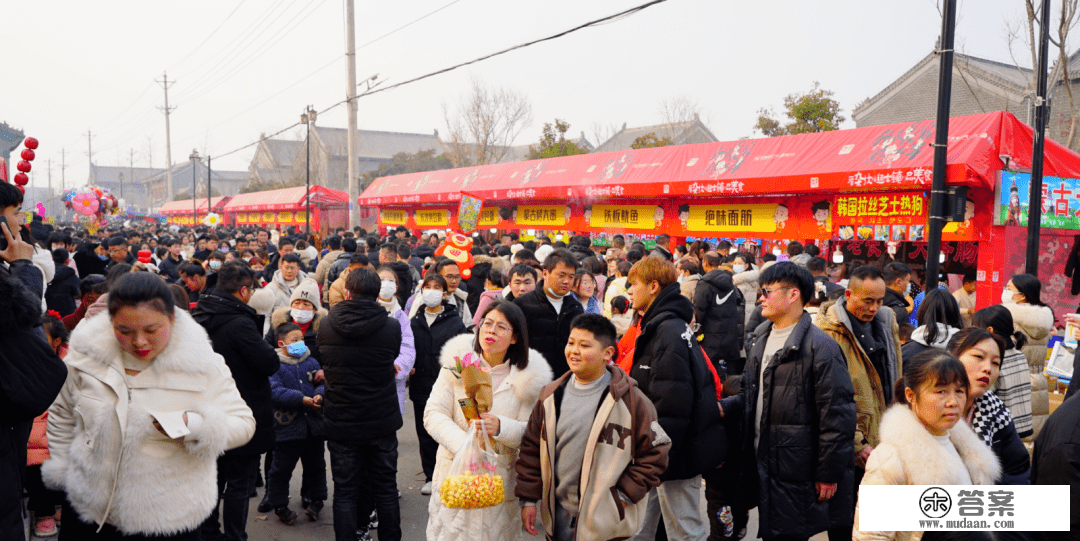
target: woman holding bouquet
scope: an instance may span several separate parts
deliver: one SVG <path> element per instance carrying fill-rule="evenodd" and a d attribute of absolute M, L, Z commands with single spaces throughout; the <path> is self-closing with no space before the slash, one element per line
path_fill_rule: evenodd
<path fill-rule="evenodd" d="M 525 537 L 520 520 L 520 508 L 514 493 L 514 465 L 527 422 L 543 386 L 552 381 L 552 371 L 542 355 L 530 348 L 524 315 L 518 307 L 508 301 L 498 300 L 487 306 L 475 333 L 460 335 L 448 341 L 440 358 L 440 372 L 428 400 L 424 415 L 424 427 L 439 444 L 433 480 L 433 492 L 429 505 L 428 539 L 482 541 L 506 541 Z M 477 509 L 457 509 L 444 506 L 440 496 L 441 485 L 448 473 L 455 454 L 467 440 L 469 424 L 458 401 L 466 398 L 465 386 L 461 378 L 462 366 L 476 363 L 491 376 L 491 407 L 489 412 L 480 413 L 480 422 L 494 441 L 494 449 L 498 454 L 496 473 L 503 478 L 505 499 L 501 505 Z"/>

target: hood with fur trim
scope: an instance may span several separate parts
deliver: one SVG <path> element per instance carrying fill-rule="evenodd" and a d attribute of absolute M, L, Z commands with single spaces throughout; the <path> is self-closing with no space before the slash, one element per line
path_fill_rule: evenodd
<path fill-rule="evenodd" d="M 214 351 L 205 329 L 195 321 L 187 311 L 176 309 L 174 313 L 174 321 L 169 343 L 153 362 L 158 364 L 164 370 L 205 374 L 214 374 L 218 368 L 207 359 L 218 356 Z M 122 367 L 122 350 L 119 343 L 114 337 L 114 333 L 108 312 L 102 312 L 81 322 L 70 335 L 69 349 L 81 353 L 105 366 L 116 365 Z"/>
<path fill-rule="evenodd" d="M 534 403 L 543 387 L 552 380 L 553 373 L 548 363 L 537 350 L 529 349 L 529 361 L 526 367 L 518 372 L 518 376 L 510 378 L 515 395 L 521 403 Z M 475 337 L 475 333 L 466 333 L 450 339 L 443 347 L 440 357 L 440 364 L 442 369 L 453 369 L 456 365 L 455 357 L 460 357 L 475 351 L 473 347 Z"/>
<path fill-rule="evenodd" d="M 290 313 L 292 309 L 287 306 L 278 308 L 273 311 L 271 318 L 271 329 L 275 329 L 279 325 L 292 320 Z M 312 321 L 311 329 L 317 333 L 320 325 L 325 317 L 329 314 L 328 310 L 324 308 L 319 304 Z"/>
<path fill-rule="evenodd" d="M 1038 341 L 1045 340 L 1053 330 L 1055 317 L 1052 309 L 1047 306 L 1027 304 L 1008 303 L 1003 305 L 1011 312 L 1016 327 L 1033 340 Z"/>
<path fill-rule="evenodd" d="M 950 477 L 946 459 L 942 454 L 939 446 L 914 413 L 905 405 L 893 405 L 882 417 L 880 428 L 881 447 L 887 445 L 893 447 L 901 460 L 907 484 L 919 485 L 934 484 L 961 484 Z M 1001 467 L 998 458 L 965 421 L 961 420 L 949 432 L 949 436 L 970 475 L 972 483 L 979 485 L 991 485 L 1000 477 Z"/>

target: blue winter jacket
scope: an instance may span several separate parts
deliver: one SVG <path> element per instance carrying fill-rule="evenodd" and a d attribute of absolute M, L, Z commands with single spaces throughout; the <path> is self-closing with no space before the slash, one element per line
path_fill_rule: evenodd
<path fill-rule="evenodd" d="M 323 418 L 321 411 L 302 406 L 304 397 L 314 397 L 325 393 L 324 385 L 315 386 L 312 381 L 321 367 L 319 363 L 307 353 L 300 359 L 289 356 L 277 349 L 281 366 L 277 373 L 270 377 L 272 400 L 274 407 L 274 425 L 277 442 L 293 441 L 311 438 L 326 438 Z"/>

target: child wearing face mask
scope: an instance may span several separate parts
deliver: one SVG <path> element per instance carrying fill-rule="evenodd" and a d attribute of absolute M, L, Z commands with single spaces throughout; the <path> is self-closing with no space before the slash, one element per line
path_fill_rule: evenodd
<path fill-rule="evenodd" d="M 296 323 L 300 328 L 303 334 L 303 339 L 312 353 L 316 358 L 320 357 L 316 339 L 317 333 L 322 322 L 328 314 L 328 310 L 322 307 L 318 284 L 313 279 L 305 279 L 295 287 L 290 297 L 289 305 L 277 308 L 271 314 L 269 330 L 265 337 L 270 344 L 276 347 L 277 341 L 275 330 L 279 325 L 288 322 Z"/>
<path fill-rule="evenodd" d="M 315 381 L 321 368 L 317 360 L 312 357 L 304 341 L 304 334 L 299 325 L 289 322 L 277 326 L 274 331 L 277 342 L 280 367 L 277 373 L 270 377 L 271 395 L 274 406 L 276 444 L 267 482 L 267 500 L 280 520 L 287 525 L 293 524 L 298 514 L 289 508 L 289 481 L 298 460 L 303 464 L 303 478 L 301 490 L 302 506 L 310 521 L 317 521 L 328 494 L 325 469 L 325 432 L 321 408 L 323 403 L 324 385 Z"/>

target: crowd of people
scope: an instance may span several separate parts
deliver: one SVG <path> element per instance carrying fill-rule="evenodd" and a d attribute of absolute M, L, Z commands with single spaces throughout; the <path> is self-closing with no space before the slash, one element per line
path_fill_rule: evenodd
<path fill-rule="evenodd" d="M 1050 417 L 1042 369 L 1055 320 L 1033 275 L 1012 276 L 999 303 L 975 311 L 973 275 L 952 293 L 944 283 L 918 288 L 919 277 L 905 264 L 830 267 L 814 245 L 791 242 L 780 255 L 737 252 L 728 241 L 674 246 L 665 234 L 650 248 L 616 234 L 610 247 L 594 246 L 586 236 L 522 241 L 512 232 L 495 239 L 475 238 L 471 265 L 433 254 L 445 239 L 400 228 L 385 236 L 340 228 L 325 239 L 261 228 L 137 226 L 96 231 L 21 223 L 22 193 L 0 182 L 4 246 L 0 253 L 0 384 L 3 388 L 0 526 L 3 539 L 23 539 L 23 517 L 30 512 L 35 535 L 74 539 L 247 539 L 249 500 L 265 487 L 258 508 L 286 525 L 318 518 L 329 502 L 336 540 L 401 539 L 398 433 L 415 430 L 425 484 L 428 539 L 729 540 L 746 537 L 750 510 L 757 508 L 758 535 L 765 539 L 805 539 L 825 531 L 831 539 L 906 539 L 912 533 L 859 531 L 859 486 L 871 484 L 1073 484 L 1073 530 L 1078 529 L 1077 423 L 1080 399 L 1070 398 Z M 503 503 L 479 509 L 450 508 L 440 496 L 455 457 L 477 430 L 490 437 L 504 491 Z M 474 358 L 491 379 L 491 409 L 473 418 L 463 408 L 462 358 Z M 299 461 L 303 471 L 299 506 L 290 501 L 290 480 Z M 402 425 L 410 401 L 416 426 Z"/>

